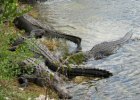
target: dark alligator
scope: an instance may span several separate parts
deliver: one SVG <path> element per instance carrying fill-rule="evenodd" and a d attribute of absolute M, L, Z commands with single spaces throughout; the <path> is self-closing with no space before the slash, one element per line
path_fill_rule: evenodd
<path fill-rule="evenodd" d="M 22 3 L 32 4 L 36 4 L 38 2 L 46 2 L 48 0 L 18 0 Z"/>
<path fill-rule="evenodd" d="M 131 38 L 133 33 L 132 30 L 128 32 L 127 32 L 125 36 L 115 41 L 105 42 L 103 42 L 94 46 L 90 51 L 86 52 L 86 58 L 89 59 L 94 57 L 95 59 L 96 60 L 101 59 L 110 55 L 114 53 L 126 42 Z"/>
<path fill-rule="evenodd" d="M 80 38 L 76 36 L 69 35 L 65 33 L 57 31 L 51 26 L 46 24 L 42 24 L 41 22 L 26 14 L 25 15 L 18 17 L 14 20 L 14 23 L 16 27 L 20 29 L 24 29 L 26 33 L 26 35 L 30 37 L 31 35 L 35 35 L 36 38 L 39 38 L 43 36 L 50 38 L 62 38 L 70 41 L 76 44 L 77 44 L 77 48 L 76 48 L 75 52 L 81 51 L 81 38 Z"/>

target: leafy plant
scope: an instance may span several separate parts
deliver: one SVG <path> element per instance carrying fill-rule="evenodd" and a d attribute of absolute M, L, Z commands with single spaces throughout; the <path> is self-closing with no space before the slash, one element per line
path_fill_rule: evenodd
<path fill-rule="evenodd" d="M 27 58 L 32 56 L 32 54 L 29 50 L 26 44 L 27 43 L 20 45 L 20 47 L 14 52 L 12 52 L 8 50 L 10 46 L 10 45 L 15 39 L 19 37 L 19 31 L 17 32 L 15 28 L 13 26 L 11 22 L 17 17 L 22 15 L 23 14 L 27 12 L 32 8 L 28 6 L 25 8 L 24 8 L 19 4 L 18 0 L 0 0 L 0 32 L 0 69 L 1 67 L 0 74 L 0 79 L 13 77 L 14 76 L 18 74 L 20 74 L 20 69 L 18 63 L 18 62 L 22 61 Z M 6 22 L 8 23 L 3 23 Z"/>
<path fill-rule="evenodd" d="M 32 52 L 28 49 L 28 45 L 25 43 L 19 46 L 19 48 L 14 52 L 12 52 L 8 50 L 10 46 L 10 45 L 13 41 L 14 40 L 20 36 L 17 35 L 21 35 L 19 33 L 14 30 L 12 26 L 10 27 L 9 25 L 8 28 L 9 26 L 8 30 L 6 30 L 5 25 L 1 25 L 0 36 L 1 37 L 0 40 L 0 69 L 1 67 L 0 74 L 0 79 L 4 78 L 8 78 L 18 75 L 16 74 L 20 74 L 20 65 L 19 67 L 18 63 L 28 58 L 33 56 Z"/>
<path fill-rule="evenodd" d="M 0 0 L 0 13 L 1 11 L 0 16 L 0 21 L 1 23 L 5 21 L 13 21 L 14 18 L 23 14 L 27 12 L 32 8 L 28 6 L 25 10 L 25 7 L 24 9 L 20 7 L 19 2 L 18 4 L 18 0 Z"/>

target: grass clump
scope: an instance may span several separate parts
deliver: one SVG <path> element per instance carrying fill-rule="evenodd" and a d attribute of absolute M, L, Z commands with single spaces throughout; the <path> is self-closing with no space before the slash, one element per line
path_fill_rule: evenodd
<path fill-rule="evenodd" d="M 83 63 L 84 60 L 85 62 L 85 54 L 84 56 L 83 52 L 81 52 L 71 55 L 67 56 L 69 57 L 66 56 L 63 58 L 65 63 L 66 62 L 69 64 L 73 64 L 78 65 Z"/>
<path fill-rule="evenodd" d="M 61 43 L 57 40 L 55 39 L 45 39 L 41 41 L 43 44 L 47 46 L 50 51 L 56 51 L 54 50 L 58 49 L 58 46 L 59 48 Z"/>

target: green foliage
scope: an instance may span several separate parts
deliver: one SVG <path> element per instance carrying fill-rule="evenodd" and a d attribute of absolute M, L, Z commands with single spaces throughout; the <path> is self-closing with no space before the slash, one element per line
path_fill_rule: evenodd
<path fill-rule="evenodd" d="M 5 21 L 13 21 L 14 18 L 23 14 L 27 12 L 32 8 L 28 6 L 26 9 L 22 9 L 19 4 L 18 1 L 19 0 L 0 0 L 0 21 L 1 23 Z"/>
<path fill-rule="evenodd" d="M 32 52 L 28 49 L 28 47 L 27 43 L 25 43 L 19 46 L 19 48 L 14 52 L 12 52 L 8 50 L 10 46 L 11 42 L 13 42 L 13 40 L 14 40 L 18 37 L 17 33 L 15 34 L 10 26 L 8 29 L 10 31 L 11 29 L 11 32 L 8 32 L 9 33 L 2 31 L 0 31 L 0 38 L 1 36 L 0 41 L 0 66 L 1 70 L 0 71 L 0 79 L 5 78 L 9 78 L 14 76 L 18 74 L 20 74 L 20 68 L 18 64 L 20 62 L 28 58 L 33 56 Z M 4 29 L 4 25 L 2 28 Z"/>
<path fill-rule="evenodd" d="M 67 60 L 69 62 L 67 63 L 76 64 L 82 64 L 83 62 L 84 60 L 85 62 L 85 55 L 81 52 L 77 53 L 73 55 L 70 55 Z"/>
<path fill-rule="evenodd" d="M 5 100 L 5 99 L 2 95 L 1 93 L 0 95 L 0 100 Z"/>
<path fill-rule="evenodd" d="M 25 13 L 29 11 L 30 9 L 30 7 L 29 6 L 25 8 L 21 7 L 19 4 L 18 0 L 0 0 L 0 32 L 0 69 L 1 67 L 0 74 L 0 79 L 13 77 L 14 76 L 21 73 L 19 67 L 18 62 L 20 62 L 27 58 L 32 56 L 32 54 L 29 50 L 27 44 L 25 43 L 19 46 L 19 48 L 14 52 L 9 51 L 10 44 L 17 38 L 18 38 L 20 34 L 16 32 L 16 30 L 11 23 L 17 16 L 20 16 Z M 3 22 L 8 21 L 7 23 L 3 23 Z"/>
<path fill-rule="evenodd" d="M 16 76 L 21 73 L 20 68 L 21 66 L 18 65 L 18 63 L 28 58 L 33 57 L 33 53 L 28 49 L 29 45 L 26 41 L 24 44 L 19 45 L 18 49 L 14 52 L 12 52 L 8 50 L 10 47 L 12 42 L 18 38 L 22 33 L 16 30 L 13 26 L 11 22 L 18 16 L 20 16 L 25 13 L 29 11 L 32 8 L 28 6 L 29 7 L 24 8 L 19 5 L 18 0 L 0 0 L 0 100 L 5 100 L 9 98 L 9 99 L 14 100 L 26 100 L 30 98 L 35 98 L 38 94 L 35 93 L 37 92 L 31 93 L 31 91 L 28 92 L 19 90 L 18 87 L 15 86 L 15 80 L 13 80 L 15 76 Z M 30 71 L 29 72 L 33 71 L 32 67 L 31 69 L 26 69 Z M 13 85 L 11 81 L 13 81 L 14 84 Z"/>

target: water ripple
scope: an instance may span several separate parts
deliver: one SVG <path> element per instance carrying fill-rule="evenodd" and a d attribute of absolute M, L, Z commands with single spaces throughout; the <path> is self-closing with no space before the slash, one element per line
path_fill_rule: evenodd
<path fill-rule="evenodd" d="M 51 24 L 57 29 L 80 37 L 83 39 L 82 43 L 83 51 L 89 50 L 96 44 L 100 43 L 104 41 L 109 41 L 117 39 L 123 36 L 127 32 L 132 29 L 134 30 L 134 34 L 131 40 L 123 46 L 114 54 L 108 57 L 101 60 L 96 61 L 92 59 L 88 62 L 86 64 L 91 67 L 103 69 L 113 72 L 113 76 L 107 79 L 103 79 L 98 81 L 90 80 L 92 81 L 85 84 L 71 84 L 71 88 L 69 88 L 73 96 L 73 100 L 130 100 L 139 100 L 140 96 L 140 39 L 140 4 L 140 0 L 53 0 L 51 3 L 51 0 L 49 2 L 40 7 L 39 8 L 39 13 L 41 14 L 42 18 L 47 19 L 47 23 Z"/>

